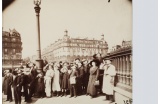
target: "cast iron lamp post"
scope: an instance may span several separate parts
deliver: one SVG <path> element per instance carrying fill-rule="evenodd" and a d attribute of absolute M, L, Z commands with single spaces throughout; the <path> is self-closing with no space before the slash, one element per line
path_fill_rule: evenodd
<path fill-rule="evenodd" d="M 36 65 L 38 69 L 38 70 L 42 70 L 43 68 L 43 60 L 41 58 L 41 51 L 40 38 L 40 26 L 39 17 L 40 11 L 41 7 L 40 9 L 41 0 L 34 0 L 35 7 L 34 8 L 36 13 L 37 23 L 37 56 Z"/>

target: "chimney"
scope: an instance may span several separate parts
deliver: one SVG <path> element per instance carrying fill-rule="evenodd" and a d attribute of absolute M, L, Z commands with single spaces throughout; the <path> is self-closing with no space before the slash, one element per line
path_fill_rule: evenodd
<path fill-rule="evenodd" d="M 101 35 L 101 40 L 104 40 L 104 34 Z"/>
<path fill-rule="evenodd" d="M 67 30 L 63 31 L 65 32 L 65 36 L 68 36 L 68 31 Z"/>

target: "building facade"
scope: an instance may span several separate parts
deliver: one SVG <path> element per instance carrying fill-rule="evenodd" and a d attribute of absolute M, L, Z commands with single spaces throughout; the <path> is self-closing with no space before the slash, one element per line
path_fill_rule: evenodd
<path fill-rule="evenodd" d="M 12 30 L 6 31 L 2 31 L 2 64 L 3 68 L 13 68 L 19 66 L 22 61 L 22 45 L 20 33 L 18 32 L 14 29 Z"/>
<path fill-rule="evenodd" d="M 76 38 L 72 38 L 68 35 L 68 31 L 65 31 L 65 34 L 62 39 L 60 39 L 46 48 L 42 51 L 42 57 L 45 57 L 49 62 L 58 61 L 66 61 L 70 62 L 74 60 L 75 58 L 86 59 L 91 59 L 93 55 L 97 53 L 101 53 L 103 55 L 107 54 L 108 49 L 108 45 L 106 41 L 104 40 L 104 36 L 103 34 L 101 40 L 89 39 L 85 38 L 85 39 Z"/>

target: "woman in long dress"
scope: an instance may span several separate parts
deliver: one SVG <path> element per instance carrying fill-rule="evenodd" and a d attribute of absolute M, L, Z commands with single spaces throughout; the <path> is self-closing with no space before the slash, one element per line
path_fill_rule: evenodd
<path fill-rule="evenodd" d="M 99 76 L 99 70 L 97 65 L 97 61 L 96 60 L 92 60 L 94 61 L 91 61 L 91 65 L 92 65 L 90 69 L 89 84 L 88 82 L 87 92 L 91 97 L 92 98 L 97 96 L 97 89 L 95 85 L 95 81 L 97 81 Z"/>
<path fill-rule="evenodd" d="M 60 70 L 59 72 L 60 65 L 57 63 L 55 63 L 54 68 L 54 74 L 52 86 L 52 90 L 53 92 L 57 92 L 57 98 L 60 94 L 61 89 L 60 86 Z"/>
<path fill-rule="evenodd" d="M 40 72 L 37 76 L 36 78 L 37 82 L 37 88 L 36 86 L 37 91 L 36 91 L 38 95 L 39 98 L 43 98 L 44 96 L 45 89 L 44 80 L 44 76 L 43 72 Z"/>
<path fill-rule="evenodd" d="M 48 71 L 47 69 L 46 74 L 44 78 L 45 85 L 45 89 L 46 95 L 47 97 L 51 97 L 51 81 L 54 75 L 53 66 L 54 65 L 48 65 Z"/>

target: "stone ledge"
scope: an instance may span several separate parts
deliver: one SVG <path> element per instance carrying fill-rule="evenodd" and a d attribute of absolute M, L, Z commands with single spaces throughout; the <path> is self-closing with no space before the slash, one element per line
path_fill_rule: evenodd
<path fill-rule="evenodd" d="M 118 93 L 131 99 L 132 99 L 132 93 L 124 90 L 120 88 L 116 87 L 114 87 L 114 91 Z"/>
<path fill-rule="evenodd" d="M 126 85 L 127 84 L 117 83 L 116 87 L 120 88 L 121 89 L 129 92 L 132 93 L 132 86 Z"/>

